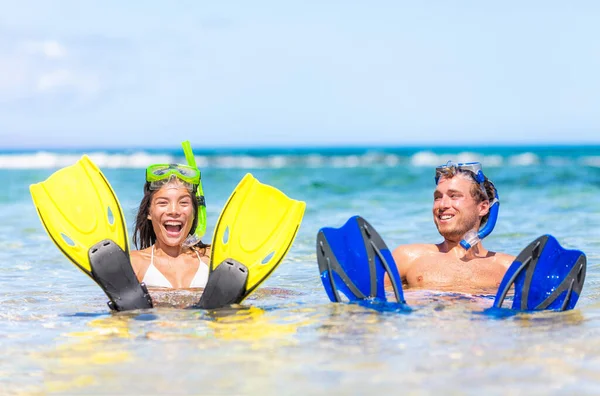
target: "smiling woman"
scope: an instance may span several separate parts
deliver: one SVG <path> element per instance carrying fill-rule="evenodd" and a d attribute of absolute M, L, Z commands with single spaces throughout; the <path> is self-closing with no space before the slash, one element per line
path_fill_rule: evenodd
<path fill-rule="evenodd" d="M 204 288 L 208 278 L 209 246 L 200 241 L 191 246 L 186 243 L 196 229 L 198 221 L 199 201 L 196 194 L 200 181 L 199 171 L 183 165 L 170 165 L 166 164 L 149 166 L 146 173 L 146 182 L 144 186 L 144 195 L 139 206 L 133 240 L 139 250 L 131 252 L 131 263 L 138 280 L 145 283 L 147 287 L 176 288 Z"/>

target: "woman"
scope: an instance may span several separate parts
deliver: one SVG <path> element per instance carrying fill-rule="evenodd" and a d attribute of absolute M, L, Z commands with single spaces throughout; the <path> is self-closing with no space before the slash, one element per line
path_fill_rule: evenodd
<path fill-rule="evenodd" d="M 131 263 L 138 280 L 145 283 L 148 288 L 168 288 L 173 289 L 204 288 L 208 279 L 210 246 L 199 241 L 189 246 L 198 223 L 199 201 L 197 194 L 200 183 L 200 174 L 199 169 L 184 165 L 175 165 L 161 164 L 148 167 L 146 171 L 146 182 L 144 186 L 144 195 L 140 204 L 136 220 L 133 242 L 139 250 L 131 251 Z"/>

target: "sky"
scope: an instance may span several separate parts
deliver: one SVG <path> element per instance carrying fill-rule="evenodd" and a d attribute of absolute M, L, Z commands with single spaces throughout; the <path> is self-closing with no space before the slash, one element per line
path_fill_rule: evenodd
<path fill-rule="evenodd" d="M 189 139 L 195 147 L 394 145 L 600 143 L 600 3 L 592 1 L 362 1 L 117 1 L 12 1 L 0 1 L 0 148 L 123 147 L 149 147 L 178 146 L 180 141 Z"/>

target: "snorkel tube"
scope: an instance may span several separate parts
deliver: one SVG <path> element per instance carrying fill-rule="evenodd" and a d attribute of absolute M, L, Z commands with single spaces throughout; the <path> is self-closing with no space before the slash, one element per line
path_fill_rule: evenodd
<path fill-rule="evenodd" d="M 192 246 L 199 242 L 201 238 L 205 233 L 206 229 L 206 208 L 205 199 L 203 191 L 201 179 L 200 180 L 196 192 L 196 196 L 198 200 L 198 217 L 197 226 L 193 234 L 189 236 L 184 243 L 184 246 Z M 190 142 L 187 140 L 182 142 L 182 146 L 188 166 L 198 169 Z"/>

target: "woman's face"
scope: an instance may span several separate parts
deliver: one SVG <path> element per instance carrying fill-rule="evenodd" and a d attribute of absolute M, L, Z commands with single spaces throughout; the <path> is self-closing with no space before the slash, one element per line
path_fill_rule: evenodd
<path fill-rule="evenodd" d="M 194 220 L 194 208 L 191 194 L 186 188 L 179 184 L 167 184 L 155 192 L 151 198 L 148 219 L 151 220 L 154 232 L 158 241 L 169 246 L 181 246 L 189 234 Z"/>

